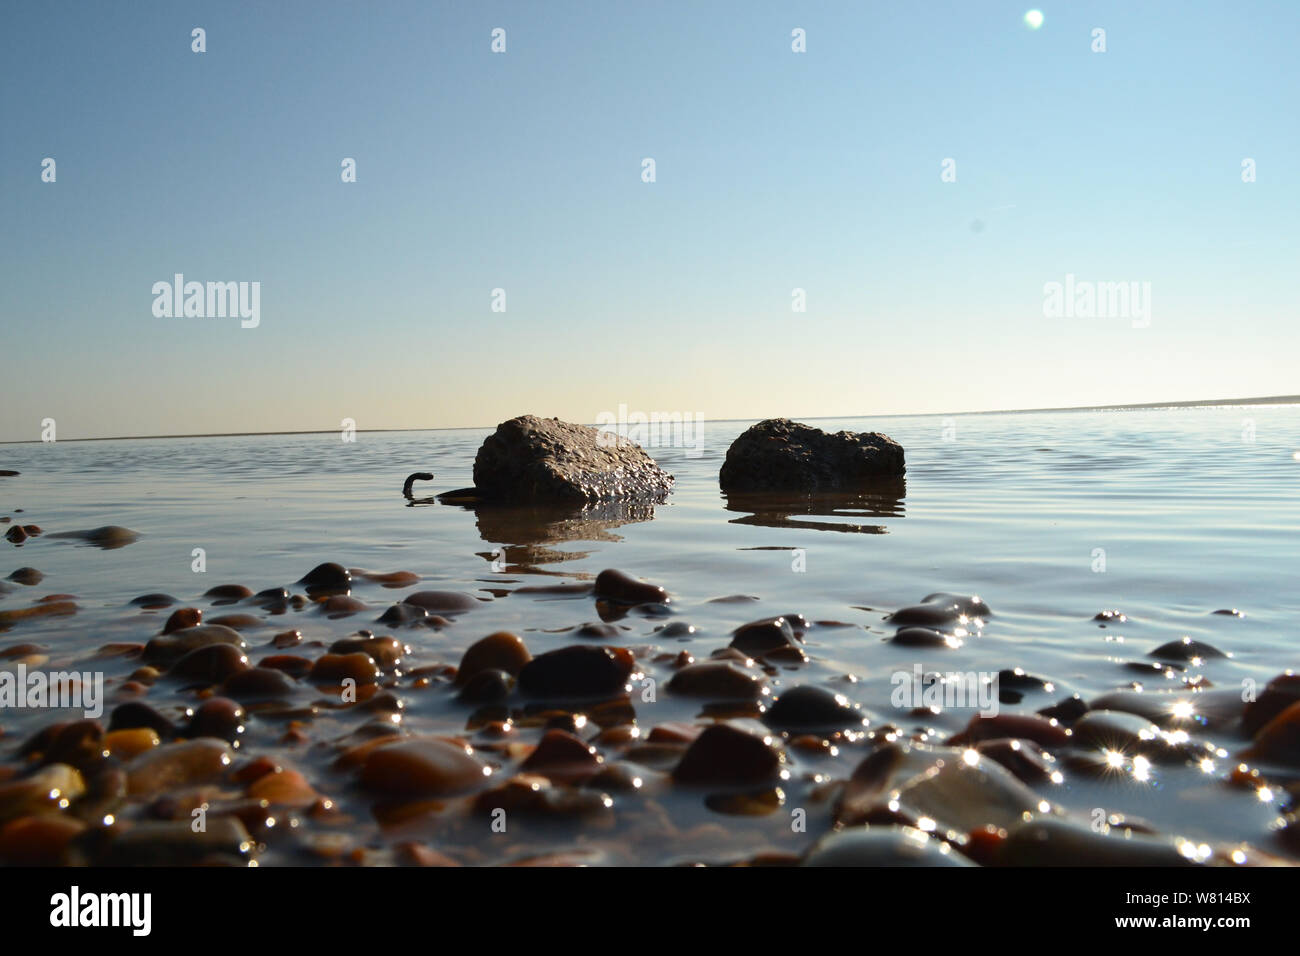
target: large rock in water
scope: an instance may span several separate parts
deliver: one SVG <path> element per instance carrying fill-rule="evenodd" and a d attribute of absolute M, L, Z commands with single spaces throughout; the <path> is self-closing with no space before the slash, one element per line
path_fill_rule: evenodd
<path fill-rule="evenodd" d="M 674 482 L 639 445 L 625 438 L 586 426 L 526 415 L 503 422 L 479 449 L 473 471 L 476 492 L 483 500 L 540 503 L 577 503 L 616 499 L 664 500 Z"/>
<path fill-rule="evenodd" d="M 842 431 L 830 434 L 807 425 L 782 418 L 765 420 L 752 426 L 737 438 L 729 448 L 719 476 L 724 492 L 829 492 L 850 491 L 874 480 L 900 477 L 905 473 L 904 452 L 901 446 L 883 434 Z"/>

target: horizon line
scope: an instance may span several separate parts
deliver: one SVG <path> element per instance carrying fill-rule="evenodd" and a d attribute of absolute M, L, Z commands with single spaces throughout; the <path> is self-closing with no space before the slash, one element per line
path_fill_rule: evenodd
<path fill-rule="evenodd" d="M 1300 395 L 1241 398 L 1070 406 L 935 412 L 806 416 L 808 421 L 871 418 L 945 417 L 965 415 L 1024 414 L 1055 412 L 1112 411 L 1170 408 L 1189 408 L 1211 406 L 1279 405 L 1300 404 Z M 232 432 L 177 434 L 107 436 L 61 439 L 56 441 L 73 442 L 191 439 L 226 437 L 261 437 L 330 434 L 338 432 L 339 428 L 254 432 Z M 479 430 L 498 427 L 491 425 L 357 429 L 358 434 L 376 434 L 433 431 Z M 43 443 L 41 439 L 1 440 L 0 445 L 31 444 Z M 748 418 L 701 419 L 711 423 L 743 422 Z"/>

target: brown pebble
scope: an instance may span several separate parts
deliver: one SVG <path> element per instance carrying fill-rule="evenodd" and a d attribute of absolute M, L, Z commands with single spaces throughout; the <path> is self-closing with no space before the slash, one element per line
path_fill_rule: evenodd
<path fill-rule="evenodd" d="M 293 680 L 280 671 L 262 667 L 253 667 L 230 676 L 221 685 L 221 694 L 244 703 L 289 697 L 297 691 Z"/>
<path fill-rule="evenodd" d="M 40 571 L 31 567 L 24 567 L 16 570 L 9 575 L 7 580 L 13 581 L 20 584 L 32 586 L 38 584 L 44 579 L 45 575 Z"/>
<path fill-rule="evenodd" d="M 214 604 L 231 603 L 251 597 L 253 592 L 245 586 L 236 584 L 229 584 L 214 587 L 205 592 L 203 597 L 211 599 Z"/>
<path fill-rule="evenodd" d="M 0 831 L 0 861 L 10 865 L 25 866 L 57 866 L 69 863 L 67 853 L 70 842 L 86 829 L 86 823 L 67 815 L 53 816 L 29 816 L 10 821 Z"/>
<path fill-rule="evenodd" d="M 168 677 L 194 680 L 208 684 L 219 683 L 232 675 L 249 668 L 249 660 L 240 649 L 230 644 L 216 643 L 194 649 L 177 660 L 167 671 Z"/>
<path fill-rule="evenodd" d="M 510 632 L 499 631 L 478 640 L 467 649 L 462 657 L 456 676 L 456 685 L 463 686 L 478 673 L 485 670 L 500 670 L 517 677 L 522 669 L 532 658 L 522 638 Z"/>
<path fill-rule="evenodd" d="M 592 697 L 618 693 L 624 689 L 635 665 L 635 658 L 628 649 L 589 645 L 575 645 L 544 653 L 530 660 L 519 672 L 519 689 L 526 696 L 542 698 L 551 697 Z"/>
<path fill-rule="evenodd" d="M 401 603 L 422 608 L 429 612 L 435 612 L 443 614 L 466 612 L 480 607 L 482 602 L 471 595 L 462 592 L 442 591 L 423 591 L 407 595 Z"/>
<path fill-rule="evenodd" d="M 705 729 L 688 748 L 673 772 L 673 779 L 681 784 L 715 786 L 749 786 L 778 781 L 783 759 L 767 740 L 727 724 L 715 724 Z"/>
<path fill-rule="evenodd" d="M 151 796 L 184 787 L 217 782 L 230 767 L 233 757 L 231 750 L 224 742 L 205 737 L 197 739 L 169 744 L 149 750 L 136 758 L 127 765 L 127 783 L 129 793 L 135 796 Z"/>
<path fill-rule="evenodd" d="M 376 665 L 383 669 L 390 669 L 399 663 L 406 650 L 403 644 L 394 638 L 387 636 L 365 636 L 359 635 L 338 640 L 330 646 L 330 652 L 336 654 L 346 654 L 363 653 L 369 656 Z"/>
<path fill-rule="evenodd" d="M 486 767 L 474 756 L 470 748 L 462 744 L 436 737 L 404 739 L 394 743 L 387 743 L 369 752 L 362 767 L 360 778 L 361 785 L 367 789 L 390 795 L 407 796 L 449 796 L 480 787 L 487 782 Z"/>
<path fill-rule="evenodd" d="M 596 597 L 625 604 L 668 603 L 670 599 L 666 590 L 662 587 L 638 580 L 616 569 L 607 569 L 598 574 L 594 586 L 594 593 Z"/>
<path fill-rule="evenodd" d="M 565 783 L 576 783 L 600 771 L 603 761 L 594 748 L 572 734 L 561 730 L 548 730 L 535 749 L 521 765 L 522 771 L 540 774 L 553 781 Z"/>
<path fill-rule="evenodd" d="M 168 618 L 161 632 L 165 635 L 181 629 L 198 626 L 201 622 L 202 614 L 200 609 L 187 607 L 175 610 Z"/>
<path fill-rule="evenodd" d="M 729 700 L 755 700 L 767 694 L 766 681 L 761 675 L 727 661 L 708 661 L 689 665 L 677 671 L 668 682 L 667 687 L 672 694 L 718 701 Z"/>
<path fill-rule="evenodd" d="M 311 669 L 309 676 L 311 682 L 318 685 L 337 686 L 350 679 L 359 685 L 374 684 L 379 676 L 378 668 L 369 655 L 361 652 L 345 654 L 328 653 L 316 660 Z"/>

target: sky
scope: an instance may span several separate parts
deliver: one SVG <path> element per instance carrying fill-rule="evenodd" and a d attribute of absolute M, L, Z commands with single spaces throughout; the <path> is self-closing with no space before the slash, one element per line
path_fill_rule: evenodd
<path fill-rule="evenodd" d="M 526 412 L 588 423 L 617 408 L 728 419 L 811 418 L 1226 398 L 1299 393 L 1300 250 L 1299 5 L 1287 0 L 1230 3 L 764 2 L 75 3 L 11 0 L 0 18 L 0 350 L 0 440 L 37 440 L 51 418 L 60 438 L 303 430 L 487 426 Z M 180 272 L 187 281 L 260 283 L 258 325 L 245 329 L 238 317 L 156 316 L 154 286 Z M 1129 313 L 1052 312 L 1046 289 L 1071 283 L 1138 282 Z M 343 159 L 355 159 L 356 182 L 342 182 Z M 193 51 L 193 28 L 205 30 L 205 52 Z M 505 52 L 492 52 L 495 28 L 505 30 Z"/>

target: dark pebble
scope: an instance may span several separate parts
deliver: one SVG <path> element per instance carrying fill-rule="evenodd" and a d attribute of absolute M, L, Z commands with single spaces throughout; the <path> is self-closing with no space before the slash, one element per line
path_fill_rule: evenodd
<path fill-rule="evenodd" d="M 9 575 L 7 580 L 26 585 L 35 585 L 40 583 L 44 579 L 45 575 L 40 571 L 31 567 L 24 567 L 16 570 Z"/>
<path fill-rule="evenodd" d="M 229 644 L 217 643 L 197 648 L 178 659 L 167 671 L 168 677 L 196 680 L 209 684 L 221 682 L 232 675 L 249 668 L 248 659 L 239 648 Z"/>
<path fill-rule="evenodd" d="M 775 729 L 795 732 L 826 733 L 850 729 L 857 730 L 863 727 L 865 720 L 859 708 L 846 698 L 825 688 L 814 685 L 801 685 L 785 689 L 768 710 L 764 718 L 765 722 Z"/>
<path fill-rule="evenodd" d="M 666 590 L 662 587 L 638 580 L 616 569 L 606 569 L 597 576 L 594 588 L 595 597 L 627 604 L 659 603 L 666 604 L 669 600 Z"/>
<path fill-rule="evenodd" d="M 196 708 L 191 715 L 185 731 L 186 737 L 212 737 L 233 742 L 244 729 L 246 714 L 242 706 L 234 700 L 220 697 L 213 697 L 205 701 Z"/>
<path fill-rule="evenodd" d="M 614 694 L 624 689 L 636 663 L 632 653 L 626 649 L 592 645 L 574 645 L 545 653 L 533 658 L 521 668 L 519 675 L 519 689 L 526 697 L 584 697 Z"/>
<path fill-rule="evenodd" d="M 673 771 L 673 779 L 680 784 L 695 786 L 743 787 L 775 782 L 779 779 L 782 763 L 781 755 L 764 739 L 727 724 L 714 724 L 703 731 L 688 748 Z"/>

